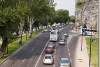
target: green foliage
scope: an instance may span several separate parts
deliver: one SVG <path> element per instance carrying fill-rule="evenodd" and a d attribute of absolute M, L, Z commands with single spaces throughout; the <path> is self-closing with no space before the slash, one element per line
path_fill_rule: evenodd
<path fill-rule="evenodd" d="M 75 23 L 75 16 L 70 16 L 69 19 L 69 21 Z"/>
<path fill-rule="evenodd" d="M 3 36 L 6 37 L 12 38 L 13 36 L 12 34 L 15 32 L 19 33 L 18 32 L 20 29 L 20 25 L 21 27 L 20 23 L 21 24 L 25 25 L 21 28 L 24 28 L 24 31 L 28 31 L 29 30 L 30 18 L 28 21 L 28 17 L 34 19 L 35 23 L 34 22 L 35 26 L 36 27 L 43 24 L 48 24 L 47 15 L 49 20 L 49 17 L 53 14 L 54 8 L 55 7 L 51 7 L 49 4 L 49 1 L 47 0 L 2 0 L 2 1 L 0 0 L 0 32 L 1 30 L 0 35 L 3 39 Z M 5 34 L 2 33 L 7 33 Z M 10 36 L 9 34 L 10 32 Z"/>
<path fill-rule="evenodd" d="M 79 1 L 76 3 L 76 7 L 80 9 L 84 6 L 85 2 L 83 1 Z"/>
<path fill-rule="evenodd" d="M 98 61 L 99 51 L 98 53 L 99 47 L 98 49 L 99 44 L 99 40 L 97 39 L 94 40 L 92 39 L 93 40 L 91 46 L 91 63 L 93 66 L 94 67 L 98 67 Z M 90 49 L 90 37 L 87 37 L 86 40 L 88 51 L 89 55 L 90 53 L 89 54 Z"/>
<path fill-rule="evenodd" d="M 69 17 L 69 11 L 60 9 L 59 11 L 58 9 L 55 13 L 55 22 L 58 23 L 66 23 L 68 21 Z"/>

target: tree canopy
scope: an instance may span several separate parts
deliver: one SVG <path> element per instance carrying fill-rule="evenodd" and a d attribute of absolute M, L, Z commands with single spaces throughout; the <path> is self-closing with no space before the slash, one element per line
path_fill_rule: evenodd
<path fill-rule="evenodd" d="M 23 31 L 24 28 L 25 31 L 30 30 L 25 28 L 29 28 L 30 22 L 33 22 L 33 19 L 35 23 L 33 24 L 41 24 L 45 22 L 45 23 L 48 23 L 44 21 L 46 21 L 48 15 L 48 17 L 51 15 L 54 8 L 55 7 L 51 7 L 49 4 L 49 1 L 47 0 L 0 0 L 0 29 L 1 33 L 0 31 L 0 36 L 2 39 L 3 40 L 1 48 L 3 48 L 5 51 L 5 47 L 6 48 L 8 43 L 7 43 L 10 38 L 9 34 L 14 34 L 12 33 L 17 32 L 18 34 L 19 30 Z"/>
<path fill-rule="evenodd" d="M 67 10 L 60 9 L 56 11 L 55 14 L 55 22 L 60 23 L 66 23 L 68 21 L 69 17 L 69 11 Z"/>

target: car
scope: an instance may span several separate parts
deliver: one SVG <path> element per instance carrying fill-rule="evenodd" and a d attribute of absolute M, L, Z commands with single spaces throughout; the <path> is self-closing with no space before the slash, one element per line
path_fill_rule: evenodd
<path fill-rule="evenodd" d="M 59 45 L 65 45 L 65 43 L 64 39 L 63 39 L 59 41 Z"/>
<path fill-rule="evenodd" d="M 71 67 L 71 63 L 69 59 L 70 58 L 61 58 L 60 61 L 60 67 Z"/>
<path fill-rule="evenodd" d="M 43 32 L 48 32 L 48 30 L 46 29 L 44 29 Z"/>
<path fill-rule="evenodd" d="M 44 58 L 43 59 L 43 64 L 53 64 L 54 63 L 54 59 L 52 54 L 45 54 Z"/>
<path fill-rule="evenodd" d="M 47 47 L 51 47 L 51 48 L 55 49 L 56 45 L 55 46 L 55 42 L 49 42 L 47 46 Z"/>
<path fill-rule="evenodd" d="M 65 33 L 64 36 L 66 37 L 70 37 L 68 36 L 70 35 Z"/>
<path fill-rule="evenodd" d="M 85 31 L 85 34 L 83 35 L 89 36 L 93 36 L 93 33 L 90 31 Z"/>
<path fill-rule="evenodd" d="M 54 47 L 52 45 L 48 45 L 45 49 L 45 53 L 48 54 L 52 54 L 54 51 Z"/>

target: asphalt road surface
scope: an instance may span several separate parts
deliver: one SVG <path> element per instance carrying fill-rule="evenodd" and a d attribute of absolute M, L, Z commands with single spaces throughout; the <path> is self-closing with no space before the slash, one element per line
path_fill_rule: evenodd
<path fill-rule="evenodd" d="M 0 65 L 0 67 L 59 67 L 59 62 L 61 57 L 68 57 L 72 62 L 72 67 L 74 67 L 74 59 L 73 61 L 74 57 L 74 54 L 75 48 L 78 38 L 79 35 L 76 33 L 70 32 L 72 28 L 72 25 L 68 25 L 66 26 L 62 27 L 64 28 L 57 28 L 60 29 L 59 38 L 59 40 L 58 41 L 62 38 L 63 34 L 67 32 L 68 34 L 69 32 L 69 36 L 70 37 L 66 38 L 66 45 L 64 46 L 60 46 L 57 41 L 56 43 L 55 41 L 56 48 L 55 51 L 53 55 L 54 55 L 54 64 L 52 65 L 44 65 L 42 59 L 43 61 L 44 54 L 44 50 L 46 45 L 48 44 L 49 40 L 49 32 L 41 33 L 37 38 L 33 39 L 25 46 L 19 51 L 15 54 L 9 57 L 4 63 Z"/>
<path fill-rule="evenodd" d="M 59 34 L 59 38 L 58 42 L 55 43 L 56 47 L 54 54 L 53 53 L 54 59 L 54 64 L 52 65 L 47 65 L 43 64 L 43 59 L 45 54 L 44 51 L 42 53 L 38 60 L 38 61 L 34 67 L 60 67 L 59 63 L 60 65 L 60 58 L 65 58 L 66 57 L 70 59 L 72 64 L 70 65 L 73 67 L 74 67 L 74 60 L 73 62 L 74 57 L 75 47 L 77 44 L 76 45 L 78 38 L 79 34 L 71 32 L 71 26 L 67 26 L 67 27 L 62 28 Z M 68 36 L 70 37 L 66 38 L 66 45 L 64 46 L 60 46 L 58 43 L 60 39 L 63 39 L 64 32 L 65 34 L 66 32 L 70 35 Z M 48 44 L 48 43 L 47 42 L 47 44 Z"/>

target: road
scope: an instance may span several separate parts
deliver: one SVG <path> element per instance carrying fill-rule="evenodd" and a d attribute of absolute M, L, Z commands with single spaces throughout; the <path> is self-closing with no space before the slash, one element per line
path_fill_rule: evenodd
<path fill-rule="evenodd" d="M 22 49 L 15 54 L 13 55 L 2 64 L 1 63 L 0 67 L 33 67 L 35 63 L 35 62 L 40 55 L 40 54 L 42 51 L 45 45 L 49 38 L 49 33 L 42 33 L 44 34 L 40 34 L 36 39 L 32 39 L 28 44 L 29 45 L 24 46 L 23 49 Z"/>
<path fill-rule="evenodd" d="M 73 67 L 74 67 L 74 60 L 73 62 L 74 57 L 75 47 L 77 44 L 76 45 L 78 38 L 79 35 L 76 33 L 71 32 L 71 28 L 72 27 L 68 26 L 66 27 L 60 31 L 59 36 L 59 40 L 63 38 L 64 33 L 67 33 L 65 32 L 69 33 L 69 36 L 66 40 L 66 45 L 64 46 L 60 46 L 57 41 L 56 44 L 55 42 L 56 46 L 55 53 L 53 54 L 54 58 L 54 64 L 52 65 L 45 65 L 43 64 L 43 60 L 45 53 L 43 52 L 39 58 L 38 61 L 34 67 L 60 67 L 59 63 L 61 62 L 59 62 L 61 57 L 67 57 L 71 60 L 72 66 Z M 47 42 L 47 44 L 48 44 L 48 43 Z"/>
<path fill-rule="evenodd" d="M 52 65 L 44 65 L 42 61 L 44 56 L 44 51 L 42 51 L 46 48 L 45 47 L 48 43 L 49 38 L 49 34 L 48 32 L 42 33 L 36 38 L 31 40 L 30 42 L 15 54 L 9 57 L 4 63 L 0 65 L 0 67 L 59 67 L 59 63 L 60 57 L 66 57 L 70 58 L 70 59 L 72 62 L 72 67 L 74 67 L 74 59 L 73 61 L 75 48 L 78 38 L 79 35 L 76 33 L 70 32 L 72 27 L 72 25 L 69 25 L 65 27 L 60 30 L 59 36 L 59 40 L 61 39 L 63 34 L 67 32 L 67 34 L 68 32 L 70 36 L 66 39 L 66 45 L 64 46 L 59 46 L 57 41 L 55 44 L 56 44 L 56 48 L 54 54 L 54 64 Z"/>

